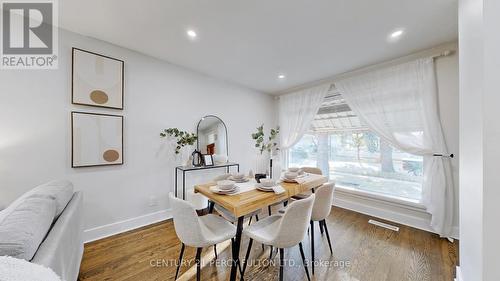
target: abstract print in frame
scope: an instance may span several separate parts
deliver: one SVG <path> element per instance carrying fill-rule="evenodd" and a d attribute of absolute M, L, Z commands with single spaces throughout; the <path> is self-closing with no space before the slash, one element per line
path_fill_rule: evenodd
<path fill-rule="evenodd" d="M 82 112 L 77 112 L 73 111 L 71 116 L 72 130 L 72 168 L 97 166 L 118 165 L 123 165 L 123 116 Z"/>
<path fill-rule="evenodd" d="M 123 109 L 124 77 L 124 61 L 77 48 L 72 48 L 72 103 L 75 104 L 117 109 Z"/>

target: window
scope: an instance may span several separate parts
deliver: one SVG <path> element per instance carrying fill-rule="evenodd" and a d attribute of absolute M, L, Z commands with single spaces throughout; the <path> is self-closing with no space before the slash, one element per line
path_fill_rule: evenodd
<path fill-rule="evenodd" d="M 328 173 L 331 179 L 335 179 L 338 186 L 414 201 L 421 201 L 422 185 L 423 159 L 422 157 L 400 151 L 381 139 L 377 135 L 366 128 L 353 113 L 339 94 L 328 96 L 313 122 L 310 132 L 304 136 L 289 152 L 289 166 L 315 166 L 321 168 L 324 173 Z"/>

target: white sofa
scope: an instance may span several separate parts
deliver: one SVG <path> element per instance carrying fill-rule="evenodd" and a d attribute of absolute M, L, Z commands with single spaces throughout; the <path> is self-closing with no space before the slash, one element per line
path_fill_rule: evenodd
<path fill-rule="evenodd" d="M 83 228 L 82 205 L 82 192 L 73 192 L 73 184 L 68 181 L 54 181 L 37 187 L 26 193 L 16 200 L 5 209 L 0 212 L 0 256 L 6 255 L 24 259 L 50 268 L 64 280 L 77 280 L 83 252 Z"/>

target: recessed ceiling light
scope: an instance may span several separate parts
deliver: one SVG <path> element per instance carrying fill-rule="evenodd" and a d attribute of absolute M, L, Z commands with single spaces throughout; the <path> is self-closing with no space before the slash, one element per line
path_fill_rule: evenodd
<path fill-rule="evenodd" d="M 283 79 L 287 77 L 283 74 L 279 74 L 278 77 L 279 79 Z"/>
<path fill-rule="evenodd" d="M 197 33 L 193 30 L 189 29 L 191 30 L 187 30 L 186 34 L 192 39 L 196 38 L 197 37 Z"/>
<path fill-rule="evenodd" d="M 397 30 L 391 33 L 390 36 L 392 38 L 396 38 L 400 36 L 404 33 L 404 31 L 400 29 L 401 30 Z"/>
<path fill-rule="evenodd" d="M 404 33 L 404 29 L 396 29 L 389 34 L 388 39 L 389 42 L 394 42 L 400 39 L 401 37 Z"/>

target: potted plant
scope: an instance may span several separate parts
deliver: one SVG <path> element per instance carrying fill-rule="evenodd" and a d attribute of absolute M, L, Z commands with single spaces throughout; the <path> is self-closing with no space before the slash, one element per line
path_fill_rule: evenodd
<path fill-rule="evenodd" d="M 169 137 L 174 143 L 174 147 L 175 147 L 174 151 L 175 155 L 181 154 L 181 158 L 185 166 L 191 165 L 191 160 L 184 161 L 183 157 L 184 155 L 180 153 L 183 152 L 183 148 L 187 146 L 192 146 L 197 140 L 197 135 L 193 133 L 190 133 L 186 131 L 182 131 L 177 128 L 169 128 L 164 130 L 160 133 L 160 137 L 164 138 Z"/>
<path fill-rule="evenodd" d="M 257 131 L 251 135 L 253 140 L 255 141 L 255 148 L 257 148 L 259 153 L 256 160 L 255 171 L 257 173 L 268 173 L 272 176 L 274 168 L 273 170 L 272 156 L 276 154 L 279 150 L 278 141 L 277 139 L 279 135 L 279 127 L 273 128 L 270 131 L 268 136 L 266 138 L 264 131 L 264 124 L 260 125 L 262 126 L 257 127 Z"/>

